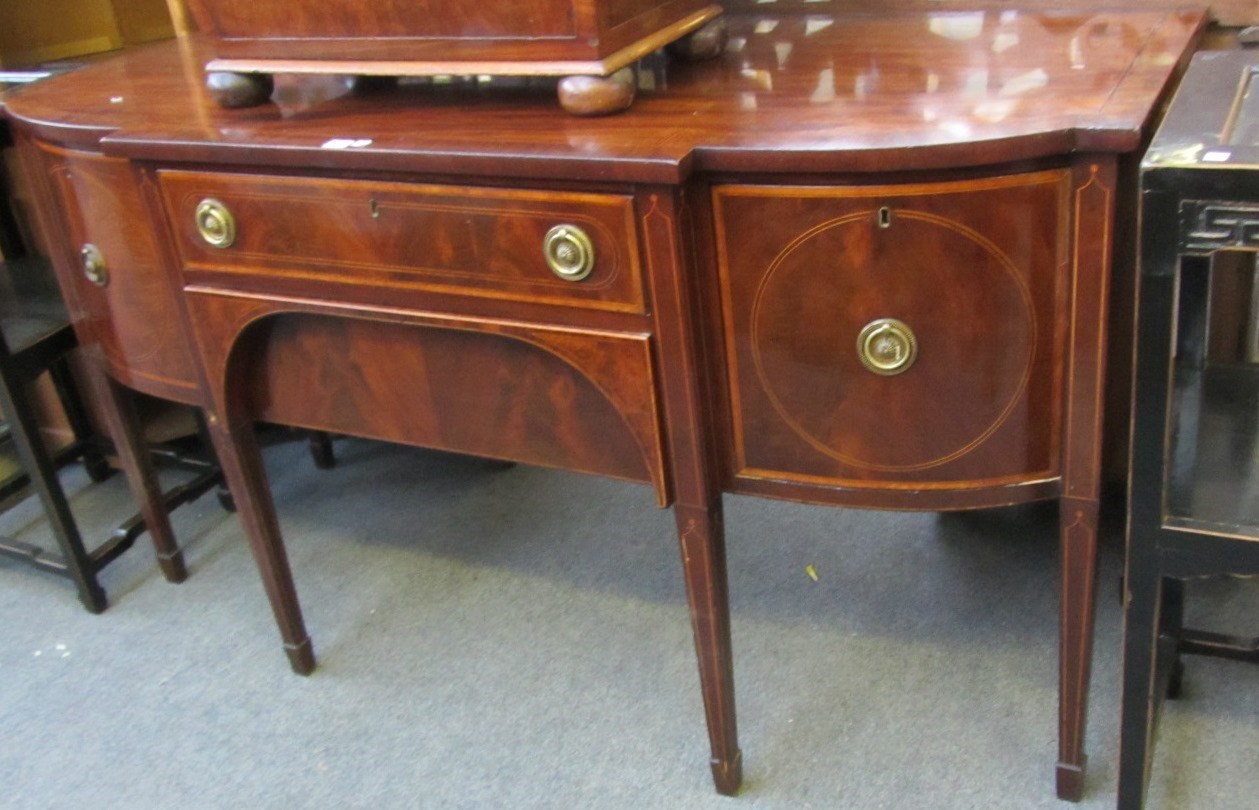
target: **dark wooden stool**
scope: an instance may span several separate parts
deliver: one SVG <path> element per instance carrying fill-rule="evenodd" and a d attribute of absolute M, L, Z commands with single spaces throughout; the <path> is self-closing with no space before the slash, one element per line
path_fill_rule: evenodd
<path fill-rule="evenodd" d="M 0 408 L 5 413 L 4 439 L 14 447 L 22 469 L 0 482 L 0 501 L 11 501 L 29 486 L 39 497 L 58 548 L 58 553 L 6 538 L 0 538 L 0 554 L 22 560 L 39 568 L 72 579 L 83 603 L 92 612 L 101 612 L 108 602 L 96 574 L 130 547 L 158 513 L 164 537 L 157 541 L 164 573 L 171 581 L 181 581 L 185 575 L 182 558 L 169 531 L 165 510 L 202 493 L 221 479 L 216 468 L 168 493 L 167 499 L 152 503 L 112 533 L 102 544 L 88 550 L 79 531 L 58 478 L 58 467 L 82 459 L 92 480 L 102 480 L 112 472 L 104 457 L 111 445 L 94 434 L 66 361 L 77 344 L 70 323 L 55 291 L 32 289 L 29 280 L 47 272 L 34 257 L 26 256 L 0 262 L 0 271 L 19 279 L 3 285 L 5 294 L 0 297 Z M 51 453 L 45 445 L 29 392 L 32 382 L 48 371 L 74 437 L 66 448 Z M 144 471 L 136 477 L 152 479 L 152 471 Z M 153 483 L 151 495 L 161 497 Z"/>

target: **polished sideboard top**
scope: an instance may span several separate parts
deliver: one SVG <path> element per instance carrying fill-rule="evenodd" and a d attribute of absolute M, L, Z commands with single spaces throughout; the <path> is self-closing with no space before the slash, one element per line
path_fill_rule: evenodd
<path fill-rule="evenodd" d="M 639 72 L 640 100 L 627 113 L 595 119 L 575 119 L 557 110 L 546 79 L 418 81 L 382 91 L 337 77 L 280 77 L 274 103 L 246 110 L 220 110 L 203 88 L 203 66 L 211 54 L 197 38 L 167 42 L 10 94 L 6 111 L 44 140 L 130 158 L 352 170 L 458 173 L 464 176 L 678 183 L 694 172 L 796 172 L 897 171 L 1015 162 L 1071 152 L 1120 152 L 1136 150 L 1153 101 L 1165 90 L 1185 49 L 1204 24 L 1201 11 L 1027 12 L 1008 10 L 846 16 L 730 14 L 731 44 L 722 58 L 690 65 L 649 58 Z"/>
<path fill-rule="evenodd" d="M 1153 11 L 1190 6 L 1178 0 L 1078 0 L 722 0 L 722 6 L 728 11 L 753 11 L 757 12 L 827 14 L 841 9 L 846 13 L 883 13 L 893 6 L 899 9 L 939 12 L 944 11 L 972 11 L 976 10 L 1001 11 L 1012 9 L 1061 11 L 1072 9 L 1092 9 L 1101 8 Z M 1209 3 L 1212 18 L 1223 26 L 1241 26 L 1259 23 L 1259 7 L 1251 0 L 1215 0 Z"/>

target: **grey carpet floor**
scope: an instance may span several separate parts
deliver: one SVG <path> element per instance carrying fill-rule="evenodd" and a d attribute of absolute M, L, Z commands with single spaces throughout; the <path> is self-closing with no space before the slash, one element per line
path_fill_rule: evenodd
<path fill-rule="evenodd" d="M 1051 505 L 953 515 L 851 511 L 728 496 L 726 504 L 740 738 L 745 757 L 745 787 L 738 798 L 717 797 L 708 778 L 706 737 L 672 518 L 645 487 L 521 466 L 503 471 L 476 460 L 342 439 L 336 470 L 316 471 L 299 443 L 266 450 L 278 508 L 319 668 L 307 679 L 290 672 L 237 519 L 208 496 L 176 512 L 175 526 L 188 551 L 191 578 L 180 586 L 162 580 L 146 537 L 102 575 L 112 606 L 100 617 L 85 613 L 67 582 L 0 560 L 0 806 L 8 808 L 715 808 L 1051 808 L 1056 745 L 1056 513 Z M 1259 672 L 1243 664 L 1190 658 L 1183 699 L 1169 706 L 1159 733 L 1150 808 L 1253 808 L 1259 786 Z M 1123 547 L 1114 527 L 1103 539 L 1085 808 L 1113 807 L 1117 759 L 1121 612 L 1115 591 Z M 1259 599 L 1254 582 L 1218 578 L 1192 585 L 1189 614 L 1195 624 L 1254 634 Z M 120 476 L 94 487 L 71 471 L 68 479 L 85 526 L 99 533 L 132 509 Z M 0 529 L 33 541 L 47 534 L 30 501 L 0 517 Z"/>

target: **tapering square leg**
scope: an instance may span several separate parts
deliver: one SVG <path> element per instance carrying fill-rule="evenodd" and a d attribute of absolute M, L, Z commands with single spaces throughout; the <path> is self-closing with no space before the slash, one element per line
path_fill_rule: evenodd
<path fill-rule="evenodd" d="M 232 429 L 225 426 L 213 413 L 209 418 L 209 432 L 238 512 L 243 522 L 253 556 L 259 569 L 267 596 L 282 636 L 284 648 L 294 672 L 305 675 L 312 672 L 316 664 L 312 644 L 304 624 L 290 568 L 280 532 L 260 450 L 252 425 L 248 424 Z"/>
<path fill-rule="evenodd" d="M 675 511 L 706 717 L 712 753 L 710 763 L 716 788 L 721 794 L 734 795 L 740 787 L 742 776 L 742 759 L 737 740 L 727 576 L 721 504 L 719 500 L 708 509 L 676 505 Z"/>

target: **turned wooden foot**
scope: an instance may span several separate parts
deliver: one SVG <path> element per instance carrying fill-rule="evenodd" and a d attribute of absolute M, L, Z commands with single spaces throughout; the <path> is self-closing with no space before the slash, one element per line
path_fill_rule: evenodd
<path fill-rule="evenodd" d="M 724 17 L 718 17 L 700 28 L 666 46 L 666 51 L 671 57 L 684 61 L 699 61 L 713 58 L 723 53 L 728 41 L 728 27 Z"/>
<path fill-rule="evenodd" d="M 606 77 L 592 76 L 571 76 L 563 78 L 558 85 L 559 101 L 564 110 L 573 115 L 588 116 L 606 115 L 622 111 L 632 105 L 636 90 L 635 74 L 631 68 L 626 67 Z"/>
<path fill-rule="evenodd" d="M 228 109 L 244 108 L 259 105 L 268 101 L 274 89 L 274 78 L 268 74 L 221 72 L 209 72 L 206 76 L 206 86 L 211 95 L 219 106 Z"/>

